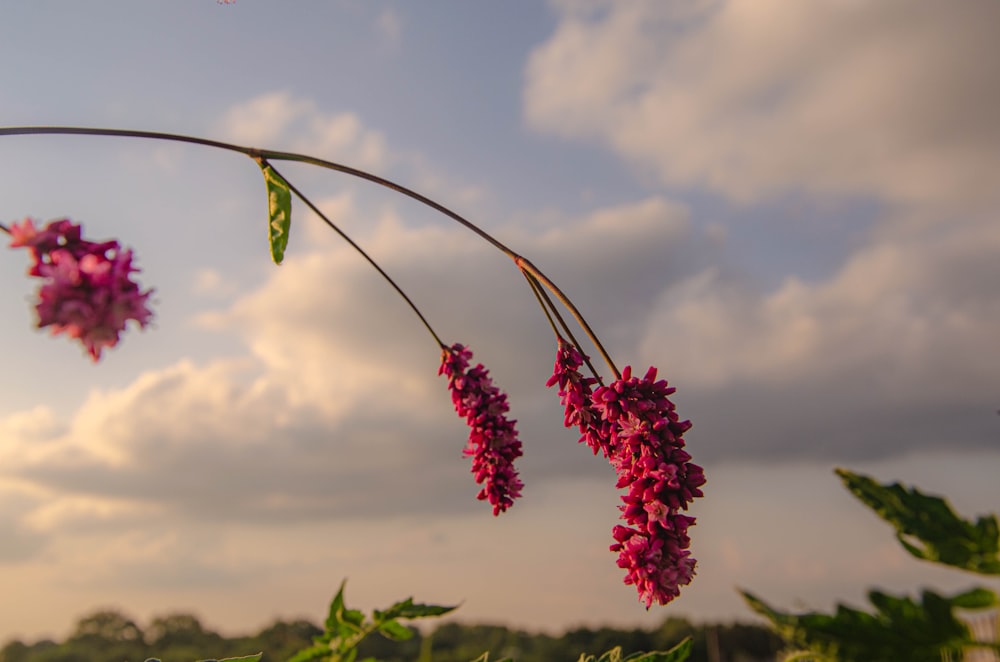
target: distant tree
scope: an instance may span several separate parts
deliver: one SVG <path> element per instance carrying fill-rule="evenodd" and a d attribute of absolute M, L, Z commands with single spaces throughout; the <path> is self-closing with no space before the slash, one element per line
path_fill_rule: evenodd
<path fill-rule="evenodd" d="M 14 640 L 7 643 L 0 651 L 0 662 L 29 662 L 30 647 L 24 643 L 18 640 Z"/>
<path fill-rule="evenodd" d="M 566 632 L 558 641 L 561 649 L 565 651 L 575 651 L 577 655 L 584 652 L 595 654 L 620 646 L 624 655 L 628 655 L 636 652 L 654 650 L 653 637 L 649 631 L 637 629 L 623 630 L 607 627 L 596 629 L 580 628 Z M 661 650 L 666 650 L 681 640 L 682 636 Z"/>
<path fill-rule="evenodd" d="M 206 630 L 195 615 L 188 613 L 175 613 L 154 618 L 146 632 L 146 641 L 154 648 L 169 648 L 183 646 L 214 646 L 223 640 L 218 633 Z"/>
<path fill-rule="evenodd" d="M 118 610 L 109 609 L 98 611 L 80 619 L 73 633 L 65 643 L 31 658 L 32 662 L 104 662 L 122 662 L 126 660 L 146 660 L 146 652 L 143 632 L 136 623 Z"/>
<path fill-rule="evenodd" d="M 79 620 L 73 634 L 70 638 L 69 642 L 84 640 L 100 640 L 104 642 L 120 643 L 143 642 L 143 632 L 136 623 L 117 610 L 101 610 Z"/>

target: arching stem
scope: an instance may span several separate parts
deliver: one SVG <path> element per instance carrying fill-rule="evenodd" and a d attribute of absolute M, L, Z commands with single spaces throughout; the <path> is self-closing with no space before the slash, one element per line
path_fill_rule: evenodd
<path fill-rule="evenodd" d="M 395 290 L 404 300 L 417 316 L 434 339 L 443 350 L 447 347 L 436 333 L 420 310 L 410 298 L 395 281 L 382 268 L 372 257 L 334 223 L 307 197 L 265 159 L 260 158 L 261 165 L 268 165 L 280 177 L 285 181 L 291 191 L 369 263 Z"/>
<path fill-rule="evenodd" d="M 473 232 L 512 259 L 518 268 L 531 274 L 565 306 L 584 330 L 616 377 L 620 379 L 620 373 L 594 332 L 573 303 L 559 288 L 528 260 L 464 217 L 414 190 L 360 169 L 302 154 L 243 146 L 232 143 L 170 133 L 135 130 L 56 126 L 27 126 L 23 127 L 0 127 L 0 136 L 11 135 L 77 135 L 139 138 L 170 141 L 206 146 L 241 153 L 255 160 L 280 160 L 298 162 L 317 166 L 361 178 L 409 197 L 445 215 Z"/>

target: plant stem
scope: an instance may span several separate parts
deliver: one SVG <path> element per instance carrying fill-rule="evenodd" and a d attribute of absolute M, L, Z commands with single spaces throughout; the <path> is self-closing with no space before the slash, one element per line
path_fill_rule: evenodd
<path fill-rule="evenodd" d="M 136 130 L 54 126 L 25 126 L 21 127 L 0 127 L 0 136 L 13 135 L 77 135 L 140 138 L 178 142 L 206 146 L 241 153 L 255 160 L 266 159 L 298 162 L 317 166 L 361 178 L 409 197 L 445 215 L 473 232 L 512 259 L 520 270 L 528 272 L 555 295 L 567 308 L 586 333 L 616 377 L 620 379 L 620 373 L 596 335 L 573 303 L 559 288 L 528 260 L 464 217 L 414 190 L 360 169 L 302 154 L 243 146 L 232 143 L 170 133 Z"/>
<path fill-rule="evenodd" d="M 442 349 L 447 347 L 441 340 L 417 306 L 395 281 L 376 263 L 372 257 L 334 223 L 307 197 L 300 191 L 271 164 L 265 158 L 259 158 L 261 165 L 267 165 L 288 185 L 289 189 L 343 239 L 353 248 L 388 282 L 410 307 Z"/>
<path fill-rule="evenodd" d="M 569 341 L 576 347 L 587 366 L 600 385 L 604 385 L 603 380 L 592 364 L 589 357 L 563 318 L 547 293 L 535 276 L 523 269 L 522 273 L 528 281 L 559 342 L 566 342 L 552 317 L 554 315 L 563 331 L 569 337 Z M 620 374 L 615 373 L 620 379 Z"/>

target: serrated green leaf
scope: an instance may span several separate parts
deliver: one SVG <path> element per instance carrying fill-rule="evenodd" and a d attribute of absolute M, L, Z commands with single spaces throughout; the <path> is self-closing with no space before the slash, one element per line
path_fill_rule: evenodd
<path fill-rule="evenodd" d="M 400 618 L 411 619 L 440 616 L 455 610 L 459 606 L 445 606 L 415 603 L 411 597 L 396 603 L 383 612 L 375 611 L 375 617 L 376 623 L 381 619 L 396 619 Z"/>
<path fill-rule="evenodd" d="M 414 632 L 410 629 L 395 620 L 389 619 L 378 624 L 378 631 L 385 636 L 391 639 L 399 641 L 408 640 L 414 636 Z"/>
<path fill-rule="evenodd" d="M 995 515 L 981 516 L 974 523 L 958 517 L 943 498 L 924 494 L 915 488 L 908 489 L 897 483 L 882 485 L 868 477 L 838 468 L 835 473 L 841 478 L 848 490 L 896 529 L 897 538 L 903 547 L 916 558 L 944 564 L 972 572 L 991 575 L 1000 574 L 1000 526 Z"/>
<path fill-rule="evenodd" d="M 287 183 L 264 159 L 257 159 L 262 170 L 265 180 L 268 197 L 268 232 L 271 256 L 275 264 L 281 264 L 287 244 L 291 219 L 291 192 Z"/>
<path fill-rule="evenodd" d="M 327 631 L 334 631 L 336 627 L 342 620 L 342 616 L 344 608 L 344 592 L 347 580 L 343 579 L 338 591 L 332 600 L 329 609 L 328 616 L 325 622 L 325 627 Z"/>

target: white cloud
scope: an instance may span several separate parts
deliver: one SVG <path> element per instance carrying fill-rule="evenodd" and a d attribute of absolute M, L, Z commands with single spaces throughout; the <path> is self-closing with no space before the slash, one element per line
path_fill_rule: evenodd
<path fill-rule="evenodd" d="M 989 447 L 999 436 L 994 414 L 1000 370 L 990 359 L 1000 333 L 1000 295 L 992 285 L 1000 280 L 1000 231 L 993 222 L 971 222 L 944 229 L 910 222 L 910 231 L 879 232 L 852 256 L 831 279 L 812 283 L 793 277 L 768 293 L 719 270 L 705 269 L 663 295 L 645 330 L 642 355 L 666 369 L 693 406 L 691 416 L 703 418 L 694 437 L 707 440 L 711 454 L 779 457 L 810 456 L 837 458 L 887 456 L 922 447 Z"/>
<path fill-rule="evenodd" d="M 244 144 L 273 149 L 285 149 L 341 162 L 351 163 L 359 167 L 376 169 L 385 167 L 388 157 L 384 135 L 378 132 L 364 127 L 359 117 L 353 112 L 326 113 L 311 100 L 294 97 L 285 91 L 264 94 L 232 108 L 226 112 L 219 124 L 219 132 L 230 140 Z"/>
<path fill-rule="evenodd" d="M 660 334 L 666 333 L 684 350 L 672 363 L 691 383 L 706 386 L 746 380 L 762 383 L 790 383 L 874 367 L 892 367 L 892 378 L 914 385 L 931 379 L 951 393 L 962 383 L 967 390 L 985 390 L 999 375 L 982 359 L 1000 330 L 1000 295 L 990 284 L 1000 281 L 1000 231 L 993 223 L 970 223 L 941 232 L 923 231 L 906 238 L 897 233 L 875 240 L 857 251 L 831 279 L 811 284 L 791 276 L 773 292 L 762 293 L 711 270 L 703 271 L 666 296 L 647 332 L 646 351 L 652 351 Z"/>
<path fill-rule="evenodd" d="M 705 2 L 684 6 L 648 0 L 600 5 L 587 11 L 559 2 L 561 20 L 553 36 L 533 53 L 527 69 L 525 113 L 532 126 L 568 137 L 594 139 L 655 170 L 667 185 L 705 186 L 744 201 L 791 190 L 876 196 L 887 200 L 983 209 L 998 201 L 994 177 L 1000 158 L 1000 89 L 993 64 L 1000 56 L 993 28 L 1000 20 L 1000 6 L 987 0 L 952 5 L 938 2 L 917 7 L 905 2 Z"/>
<path fill-rule="evenodd" d="M 6 479 L 26 482 L 58 495 L 30 520 L 37 526 L 68 526 L 70 521 L 131 523 L 137 512 L 159 508 L 160 516 L 179 511 L 197 519 L 382 517 L 401 511 L 451 512 L 478 508 L 473 501 L 456 501 L 452 495 L 474 490 L 459 452 L 467 432 L 452 410 L 443 380 L 436 375 L 440 353 L 411 310 L 361 258 L 313 219 L 305 219 L 331 239 L 309 242 L 310 249 L 294 251 L 261 287 L 240 296 L 224 310 L 201 316 L 201 326 L 236 338 L 245 355 L 201 364 L 186 360 L 144 373 L 124 386 L 92 392 L 67 424 L 46 409 L 16 414 L 0 421 L 17 461 L 5 465 Z M 562 434 L 556 394 L 544 388 L 555 344 L 542 314 L 515 267 L 472 234 L 449 226 L 406 227 L 389 211 L 355 236 L 422 308 L 445 342 L 469 343 L 502 388 L 510 391 L 523 436 Z M 612 292 L 633 280 L 653 292 L 678 275 L 684 254 L 695 254 L 685 210 L 663 198 L 651 198 L 637 204 L 601 210 L 575 224 L 575 229 L 511 227 L 505 234 L 515 247 L 534 246 L 531 257 L 571 294 L 585 294 L 578 304 L 593 319 L 627 317 L 621 328 L 633 328 L 632 314 L 644 313 Z M 567 462 L 562 448 L 527 442 L 529 471 L 572 473 L 581 465 L 595 471 L 586 452 Z M 362 215 L 348 194 L 321 203 L 335 223 L 349 225 Z M 202 271 L 201 282 L 216 288 L 218 277 Z"/>

